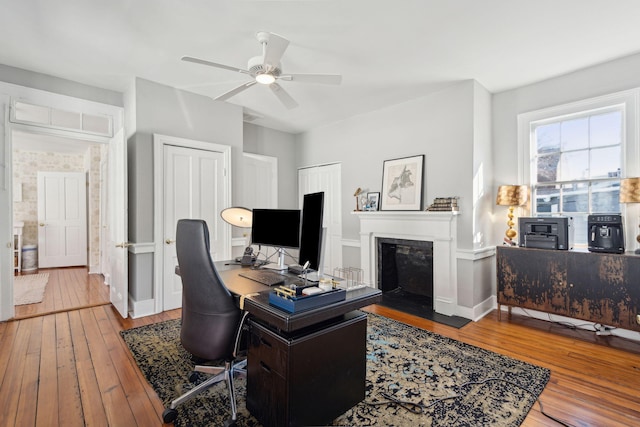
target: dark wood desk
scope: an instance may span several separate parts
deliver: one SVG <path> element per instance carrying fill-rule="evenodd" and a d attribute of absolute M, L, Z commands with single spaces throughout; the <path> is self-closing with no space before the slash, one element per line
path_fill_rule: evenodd
<path fill-rule="evenodd" d="M 266 427 L 326 425 L 365 398 L 366 360 L 366 315 L 357 309 L 381 301 L 381 290 L 366 288 L 348 291 L 345 300 L 297 313 L 289 313 L 269 304 L 268 297 L 271 288 L 238 275 L 242 266 L 219 262 L 216 266 L 221 277 L 230 291 L 236 295 L 244 296 L 244 309 L 250 313 L 249 327 L 250 331 L 247 362 L 247 409 Z M 287 276 L 290 282 L 298 279 L 294 276 Z"/>

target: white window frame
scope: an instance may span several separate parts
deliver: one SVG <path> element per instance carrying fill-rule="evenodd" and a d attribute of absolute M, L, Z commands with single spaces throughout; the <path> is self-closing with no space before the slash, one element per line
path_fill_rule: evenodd
<path fill-rule="evenodd" d="M 621 178 L 640 176 L 640 154 L 639 121 L 640 87 L 629 90 L 587 99 L 575 102 L 519 114 L 517 119 L 518 123 L 518 178 L 520 184 L 531 186 L 531 175 L 532 157 L 535 147 L 534 123 L 538 124 L 545 120 L 558 119 L 563 117 L 613 106 L 621 105 L 623 112 L 623 130 L 621 145 L 622 154 L 621 171 Z M 638 229 L 638 223 L 640 215 L 640 204 L 621 204 L 621 212 L 624 217 L 625 241 L 627 250 L 634 250 L 638 245 L 635 241 Z M 533 207 L 531 202 L 526 215 L 531 215 Z"/>

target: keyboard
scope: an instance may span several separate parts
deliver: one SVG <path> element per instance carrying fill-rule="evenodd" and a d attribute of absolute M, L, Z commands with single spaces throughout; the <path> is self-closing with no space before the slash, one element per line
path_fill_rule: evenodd
<path fill-rule="evenodd" d="M 282 284 L 285 282 L 285 277 L 282 275 L 273 271 L 268 270 L 254 269 L 244 269 L 238 275 L 255 281 L 268 286 L 272 286 Z"/>

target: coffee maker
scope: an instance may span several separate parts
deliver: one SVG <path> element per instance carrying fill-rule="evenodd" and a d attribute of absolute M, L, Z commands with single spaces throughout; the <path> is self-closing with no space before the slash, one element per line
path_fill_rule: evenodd
<path fill-rule="evenodd" d="M 615 253 L 624 253 L 625 249 L 624 240 L 623 223 L 623 219 L 622 215 L 616 214 L 594 214 L 588 216 L 588 250 L 592 252 Z"/>

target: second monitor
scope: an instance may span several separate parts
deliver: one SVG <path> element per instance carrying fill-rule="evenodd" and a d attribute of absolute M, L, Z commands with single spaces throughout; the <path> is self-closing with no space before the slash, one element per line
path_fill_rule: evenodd
<path fill-rule="evenodd" d="M 308 260 L 310 269 L 318 271 L 322 271 L 323 257 L 323 221 L 324 199 L 324 192 L 317 192 L 303 195 L 303 202 L 301 232 L 299 256 L 299 264 L 304 265 Z"/>

